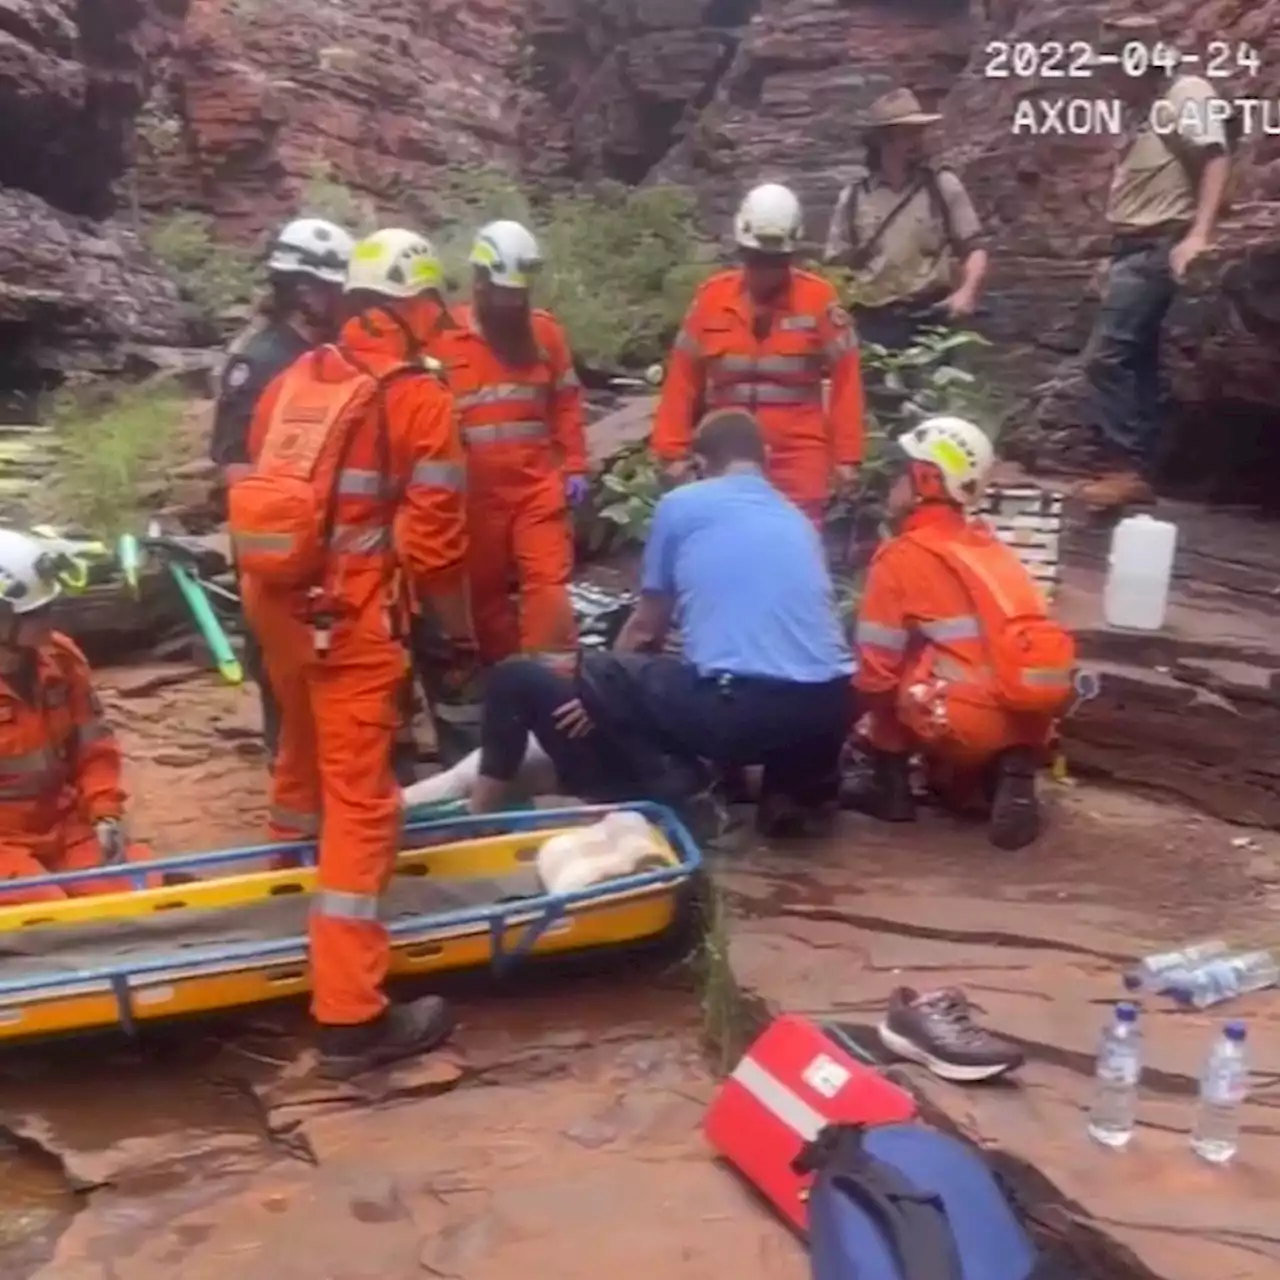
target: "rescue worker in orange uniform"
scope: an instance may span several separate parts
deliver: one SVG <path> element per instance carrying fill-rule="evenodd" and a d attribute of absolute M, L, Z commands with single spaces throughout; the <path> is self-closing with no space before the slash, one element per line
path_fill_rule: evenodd
<path fill-rule="evenodd" d="M 983 522 L 965 511 L 982 498 L 994 459 L 990 440 L 979 427 L 961 418 L 930 418 L 898 438 L 904 468 L 890 489 L 886 510 L 897 531 L 878 548 L 869 569 L 856 628 L 859 668 L 854 680 L 869 719 L 867 736 L 875 753 L 875 789 L 866 808 L 887 821 L 915 820 L 908 761 L 915 751 L 924 754 L 932 776 L 959 806 L 980 798 L 989 817 L 991 842 L 1003 849 L 1019 849 L 1035 839 L 1041 826 L 1034 779 L 1057 719 L 1073 701 L 1075 653 L 1073 638 L 1048 617 L 1040 590 L 1015 553 Z"/>
<path fill-rule="evenodd" d="M 112 876 L 5 892 L 3 881 L 83 870 L 149 859 L 150 851 L 128 841 L 123 823 L 125 795 L 121 784 L 121 754 L 93 686 L 89 665 L 74 642 L 51 628 L 51 606 L 60 593 L 58 557 L 36 540 L 15 531 L 0 530 L 0 905 L 63 900 L 68 897 L 130 890 L 131 882 Z"/>
<path fill-rule="evenodd" d="M 673 347 L 651 437 L 651 448 L 674 482 L 688 477 L 694 427 L 706 411 L 745 407 L 760 421 L 769 453 L 768 479 L 819 525 L 833 491 L 854 491 L 863 454 L 863 390 L 856 334 L 832 284 L 792 264 L 802 236 L 802 212 L 796 196 L 786 187 L 768 183 L 749 192 L 736 214 L 734 233 L 743 265 L 713 276 L 700 287 Z M 831 380 L 824 404 L 824 378 Z"/>
<path fill-rule="evenodd" d="M 438 319 L 442 268 L 429 242 L 408 230 L 383 230 L 354 246 L 345 289 L 351 313 L 338 341 L 301 357 L 267 389 L 256 410 L 249 444 L 254 470 L 229 492 L 230 527 L 245 583 L 245 610 L 259 637 L 283 717 L 279 753 L 272 780 L 271 833 L 277 839 L 301 839 L 319 832 L 318 883 L 310 923 L 313 1002 L 323 1072 L 339 1077 L 438 1045 L 450 1032 L 450 1012 L 438 997 L 391 1005 L 383 991 L 390 945 L 378 911 L 397 855 L 402 811 L 390 757 L 408 668 L 398 584 L 403 578 L 452 650 L 459 671 L 479 669 L 466 584 L 465 464 L 450 394 L 422 352 L 422 339 Z"/>
<path fill-rule="evenodd" d="M 457 405 L 467 457 L 471 547 L 470 576 L 475 625 L 482 658 L 488 665 L 520 652 L 572 649 L 577 641 L 568 587 L 573 565 L 573 533 L 569 508 L 583 502 L 588 492 L 582 393 L 565 333 L 552 314 L 531 307 L 530 289 L 544 261 L 536 238 L 517 221 L 495 221 L 480 229 L 472 245 L 473 304 L 450 309 L 454 324 L 442 329 L 430 352 L 441 360 Z M 517 605 L 511 599 L 513 583 L 518 584 Z"/>

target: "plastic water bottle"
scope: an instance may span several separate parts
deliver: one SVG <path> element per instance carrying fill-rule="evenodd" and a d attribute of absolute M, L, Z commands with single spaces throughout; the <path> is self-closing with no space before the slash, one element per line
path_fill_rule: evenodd
<path fill-rule="evenodd" d="M 1172 576 L 1177 534 L 1176 525 L 1139 514 L 1120 521 L 1113 530 L 1103 601 L 1104 618 L 1108 626 L 1156 632 L 1164 625 Z"/>
<path fill-rule="evenodd" d="M 1095 1072 L 1095 1094 L 1089 1117 L 1088 1132 L 1093 1139 L 1109 1147 L 1122 1148 L 1131 1140 L 1135 1128 L 1138 1089 L 1142 1066 L 1141 1035 L 1137 1020 L 1138 1012 L 1134 1004 L 1122 1003 L 1116 1006 L 1113 1020 L 1103 1031 Z"/>
<path fill-rule="evenodd" d="M 1210 960 L 1191 971 L 1177 976 L 1167 991 L 1180 1005 L 1202 1009 L 1215 1005 L 1240 995 L 1274 986 L 1280 978 L 1280 967 L 1271 952 L 1260 950 Z"/>
<path fill-rule="evenodd" d="M 1138 992 L 1157 993 L 1168 989 L 1176 978 L 1212 959 L 1226 955 L 1229 949 L 1225 941 L 1215 939 L 1192 944 L 1177 950 L 1151 954 L 1143 958 L 1123 975 L 1124 986 L 1131 991 Z"/>
<path fill-rule="evenodd" d="M 1220 1036 L 1215 1040 L 1200 1082 L 1199 1101 L 1190 1141 L 1191 1149 L 1204 1160 L 1221 1165 L 1231 1160 L 1238 1150 L 1241 1108 L 1247 1094 L 1248 1074 L 1245 1024 L 1234 1020 L 1226 1024 Z"/>

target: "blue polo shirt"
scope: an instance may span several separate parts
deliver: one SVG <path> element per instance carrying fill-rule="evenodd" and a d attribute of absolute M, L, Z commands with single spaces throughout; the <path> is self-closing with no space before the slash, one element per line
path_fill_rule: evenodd
<path fill-rule="evenodd" d="M 687 659 L 704 675 L 724 673 L 774 678 L 801 683 L 823 683 L 852 675 L 853 661 L 837 615 L 834 592 L 819 537 L 810 520 L 757 472 L 741 472 L 696 482 L 667 493 L 657 505 L 643 563 L 641 591 L 673 597 Z"/>

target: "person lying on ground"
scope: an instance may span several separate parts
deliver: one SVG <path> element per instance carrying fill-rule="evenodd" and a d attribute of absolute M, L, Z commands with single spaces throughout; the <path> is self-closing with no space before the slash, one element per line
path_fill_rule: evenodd
<path fill-rule="evenodd" d="M 745 411 L 723 409 L 706 417 L 695 436 L 694 455 L 703 479 L 676 489 L 660 499 L 644 558 L 640 600 L 611 653 L 575 655 L 556 670 L 549 658 L 511 658 L 493 671 L 482 717 L 482 756 L 470 804 L 479 811 L 498 807 L 518 769 L 531 732 L 563 774 L 574 756 L 574 769 L 606 771 L 602 784 L 625 790 L 617 799 L 648 798 L 681 807 L 705 789 L 711 770 L 764 765 L 757 825 L 770 834 L 798 833 L 829 822 L 837 807 L 840 753 L 853 719 L 852 660 L 843 636 L 819 537 L 805 515 L 765 479 L 765 444 L 757 421 Z M 655 653 L 677 620 L 684 640 L 684 657 Z"/>
<path fill-rule="evenodd" d="M 145 846 L 129 843 L 123 823 L 125 796 L 121 783 L 121 755 L 114 735 L 104 716 L 86 659 L 72 640 L 52 629 L 52 604 L 61 592 L 58 559 L 36 540 L 14 531 L 0 529 L 0 882 L 144 861 L 152 855 Z M 130 890 L 131 880 L 105 876 L 59 885 L 0 890 L 0 905 L 58 901 L 66 898 Z"/>
<path fill-rule="evenodd" d="M 855 683 L 868 717 L 867 737 L 874 753 L 874 783 L 855 805 L 887 821 L 913 821 L 916 815 L 908 762 L 917 751 L 925 756 L 933 780 L 954 808 L 989 815 L 991 842 L 1002 849 L 1018 849 L 1034 841 L 1041 827 L 1034 776 L 1044 760 L 1055 722 L 1072 703 L 1075 653 L 1071 636 L 1047 616 L 1040 590 L 1015 553 L 983 521 L 971 518 L 965 510 L 981 500 L 995 456 L 987 435 L 973 423 L 954 417 L 930 418 L 898 438 L 901 470 L 888 493 L 887 515 L 897 531 L 878 548 L 868 572 L 855 633 L 858 667 Z"/>

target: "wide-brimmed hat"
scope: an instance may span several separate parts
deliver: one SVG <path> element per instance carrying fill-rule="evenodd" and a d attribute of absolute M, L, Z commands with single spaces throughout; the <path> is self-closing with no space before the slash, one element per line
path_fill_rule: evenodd
<path fill-rule="evenodd" d="M 870 105 L 865 122 L 867 128 L 883 128 L 910 125 L 925 125 L 942 120 L 941 114 L 925 112 L 916 96 L 909 89 L 899 88 L 883 95 Z"/>

